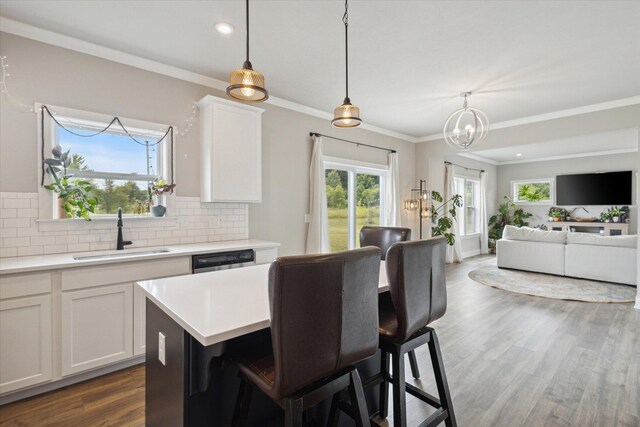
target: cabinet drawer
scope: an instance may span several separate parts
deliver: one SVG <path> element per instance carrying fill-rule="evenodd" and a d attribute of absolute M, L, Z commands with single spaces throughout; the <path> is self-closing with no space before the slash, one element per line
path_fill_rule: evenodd
<path fill-rule="evenodd" d="M 112 284 L 138 281 L 187 274 L 191 274 L 190 263 L 190 257 L 177 257 L 171 258 L 133 262 L 126 262 L 71 269 L 62 271 L 62 290 L 64 291 Z"/>
<path fill-rule="evenodd" d="M 28 296 L 42 294 L 51 292 L 51 273 L 32 273 L 30 274 L 16 274 L 0 276 L 0 299 L 4 299 Z"/>

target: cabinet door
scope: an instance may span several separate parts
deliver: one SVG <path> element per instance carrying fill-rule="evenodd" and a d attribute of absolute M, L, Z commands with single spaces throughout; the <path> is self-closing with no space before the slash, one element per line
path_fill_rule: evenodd
<path fill-rule="evenodd" d="M 131 357 L 133 353 L 133 296 L 132 284 L 128 283 L 97 288 L 65 292 L 62 293 L 62 372 L 63 376 L 110 364 Z"/>
<path fill-rule="evenodd" d="M 202 178 L 201 197 L 203 202 L 249 202 L 260 203 L 262 198 L 261 174 L 261 115 L 264 110 L 212 97 L 207 97 L 200 102 L 202 131 L 201 135 L 202 163 L 201 174 Z"/>
<path fill-rule="evenodd" d="M 0 301 L 0 393 L 4 393 L 52 380 L 52 341 L 51 294 L 39 296 Z"/>

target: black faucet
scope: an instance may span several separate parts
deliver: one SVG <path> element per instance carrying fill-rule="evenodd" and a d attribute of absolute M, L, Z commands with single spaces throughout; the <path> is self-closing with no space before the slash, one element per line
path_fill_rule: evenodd
<path fill-rule="evenodd" d="M 117 237 L 117 245 L 116 249 L 119 250 L 123 250 L 125 245 L 131 245 L 133 241 L 125 241 L 123 240 L 122 229 L 123 225 L 122 216 L 122 209 L 120 206 L 118 209 L 118 217 L 117 226 L 118 230 Z"/>

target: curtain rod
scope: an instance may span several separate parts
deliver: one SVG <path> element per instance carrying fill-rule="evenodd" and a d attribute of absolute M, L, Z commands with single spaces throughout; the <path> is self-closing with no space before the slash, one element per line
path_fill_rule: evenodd
<path fill-rule="evenodd" d="M 309 136 L 321 136 L 326 137 L 332 139 L 341 141 L 357 145 L 358 146 L 363 146 L 375 149 L 386 151 L 392 153 L 396 153 L 396 150 L 388 149 L 371 145 L 366 144 L 348 140 L 331 136 L 322 134 L 315 132 L 310 132 Z"/>
<path fill-rule="evenodd" d="M 486 171 L 482 169 L 471 168 L 460 165 L 447 161 L 446 161 L 443 163 L 448 164 L 462 168 L 466 170 L 470 170 L 477 171 L 483 173 Z"/>

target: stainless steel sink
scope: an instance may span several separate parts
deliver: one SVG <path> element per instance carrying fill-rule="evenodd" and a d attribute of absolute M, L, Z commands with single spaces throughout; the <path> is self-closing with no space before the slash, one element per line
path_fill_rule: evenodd
<path fill-rule="evenodd" d="M 90 255 L 73 255 L 74 260 L 85 260 L 100 259 L 119 258 L 123 258 L 136 256 L 158 254 L 171 252 L 170 249 L 158 249 L 154 250 L 128 251 L 123 251 L 115 253 L 100 254 Z"/>

